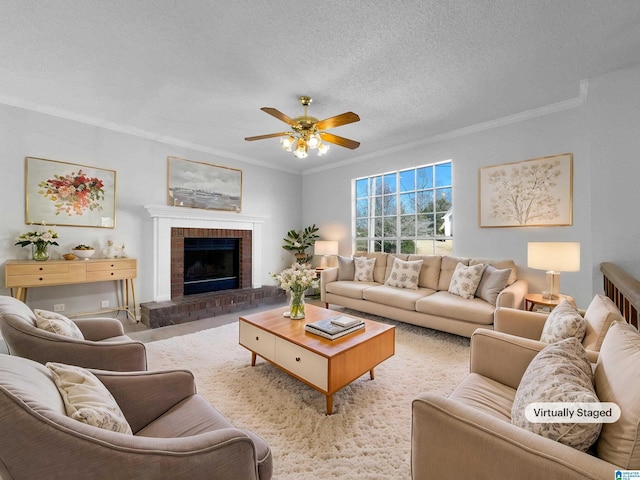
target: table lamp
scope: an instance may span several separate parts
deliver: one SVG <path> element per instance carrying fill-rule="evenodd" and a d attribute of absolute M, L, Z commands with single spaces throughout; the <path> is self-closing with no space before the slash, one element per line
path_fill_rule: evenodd
<path fill-rule="evenodd" d="M 314 255 L 322 255 L 321 263 L 319 268 L 322 269 L 327 268 L 328 264 L 328 256 L 338 255 L 338 241 L 316 241 L 314 245 Z"/>
<path fill-rule="evenodd" d="M 528 256 L 527 265 L 529 268 L 546 270 L 547 290 L 542 292 L 543 298 L 550 299 L 558 299 L 560 295 L 559 291 L 560 285 L 560 272 L 575 272 L 580 270 L 580 242 L 528 242 Z"/>

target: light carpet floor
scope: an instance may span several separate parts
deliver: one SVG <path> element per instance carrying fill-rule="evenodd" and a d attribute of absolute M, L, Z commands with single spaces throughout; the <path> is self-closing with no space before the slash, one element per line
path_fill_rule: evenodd
<path fill-rule="evenodd" d="M 274 480 L 329 479 L 410 479 L 411 402 L 422 390 L 448 394 L 468 372 L 469 339 L 405 324 L 387 321 L 396 325 L 396 354 L 376 368 L 373 382 L 367 373 L 334 395 L 334 413 L 330 416 L 325 415 L 325 396 L 293 378 L 259 358 L 255 367 L 250 366 L 250 352 L 238 344 L 238 327 L 236 323 L 146 344 L 150 370 L 184 368 L 192 371 L 196 379 L 198 392 L 206 398 L 235 426 L 251 430 L 263 437 L 273 450 Z"/>

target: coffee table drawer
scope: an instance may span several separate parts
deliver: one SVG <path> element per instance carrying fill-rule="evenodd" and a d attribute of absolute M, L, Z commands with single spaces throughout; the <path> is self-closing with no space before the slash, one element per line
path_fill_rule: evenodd
<path fill-rule="evenodd" d="M 276 336 L 264 330 L 240 320 L 239 325 L 239 343 L 259 355 L 266 359 L 273 360 L 275 359 L 275 342 Z"/>
<path fill-rule="evenodd" d="M 276 338 L 276 356 L 275 361 L 278 365 L 315 386 L 325 391 L 328 389 L 328 359 L 322 356 L 280 338 Z"/>

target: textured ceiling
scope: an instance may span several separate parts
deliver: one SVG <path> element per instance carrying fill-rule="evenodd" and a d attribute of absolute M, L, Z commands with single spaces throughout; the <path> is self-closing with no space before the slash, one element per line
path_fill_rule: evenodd
<path fill-rule="evenodd" d="M 335 162 L 363 160 L 400 144 L 412 144 L 440 134 L 579 96 L 579 81 L 640 62 L 640 0 L 400 0 L 374 3 L 355 0 L 296 1 L 274 0 L 106 0 L 0 0 L 0 101 L 157 138 L 174 139 L 177 144 L 196 146 L 203 151 L 292 171 L 313 170 Z M 336 128 L 332 133 L 362 142 L 360 148 L 352 151 L 334 145 L 327 156 L 299 160 L 280 149 L 277 138 L 247 143 L 243 137 L 284 131 L 287 126 L 258 109 L 264 106 L 274 107 L 293 118 L 303 113 L 296 97 L 309 94 L 314 100 L 308 113 L 320 119 L 348 111 L 357 112 L 362 121 Z"/>

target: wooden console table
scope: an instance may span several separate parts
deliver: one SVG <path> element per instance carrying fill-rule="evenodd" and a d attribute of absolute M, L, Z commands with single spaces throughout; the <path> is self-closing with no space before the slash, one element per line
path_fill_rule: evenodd
<path fill-rule="evenodd" d="M 93 282 L 116 281 L 121 293 L 124 286 L 124 295 L 120 295 L 118 308 L 108 310 L 124 310 L 128 316 L 136 320 L 136 305 L 133 279 L 137 277 L 137 260 L 130 258 L 116 258 L 114 259 L 59 260 L 36 261 L 32 260 L 10 260 L 5 263 L 5 286 L 10 289 L 12 296 L 26 303 L 28 288 L 35 287 L 89 283 Z"/>

